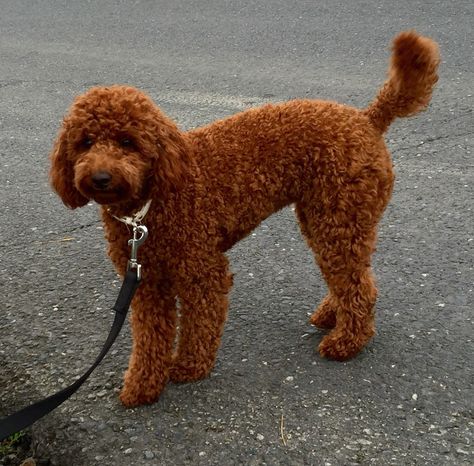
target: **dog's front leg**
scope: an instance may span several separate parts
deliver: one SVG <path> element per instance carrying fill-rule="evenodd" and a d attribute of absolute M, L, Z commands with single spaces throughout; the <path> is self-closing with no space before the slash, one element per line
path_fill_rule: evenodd
<path fill-rule="evenodd" d="M 158 284 L 149 284 L 144 282 L 138 289 L 132 304 L 131 324 L 133 341 L 133 345 L 128 368 L 125 374 L 124 385 L 120 395 L 120 399 L 124 405 L 130 407 L 153 402 L 158 398 L 169 378 L 169 372 L 176 329 L 176 305 L 175 298 L 167 286 Z"/>
<path fill-rule="evenodd" d="M 228 304 L 228 293 L 232 283 L 232 277 L 228 270 L 228 260 L 223 254 L 213 258 L 206 267 L 193 269 L 199 271 L 199 275 L 184 280 L 180 293 L 180 325 L 178 345 L 170 373 L 170 380 L 174 382 L 186 382 L 198 380 L 207 376 L 214 366 L 227 314 Z"/>

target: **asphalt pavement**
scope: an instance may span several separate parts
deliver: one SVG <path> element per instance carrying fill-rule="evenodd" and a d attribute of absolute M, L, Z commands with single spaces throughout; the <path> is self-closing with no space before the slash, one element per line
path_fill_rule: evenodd
<path fill-rule="evenodd" d="M 472 35 L 474 8 L 472 1 L 296 1 L 270 0 L 266 2 L 202 0 L 43 1 L 5 0 L 0 7 L 0 415 L 8 413 L 67 385 L 83 372 L 94 359 L 107 335 L 119 282 L 106 255 L 106 246 L 95 204 L 69 212 L 48 186 L 48 155 L 61 120 L 74 96 L 97 84 L 127 83 L 143 89 L 183 128 L 191 128 L 264 102 L 303 97 L 331 99 L 362 108 L 373 98 L 386 73 L 390 41 L 399 31 L 412 28 L 439 41 L 442 57 L 439 82 L 429 109 L 414 118 L 395 121 L 387 136 L 397 176 L 393 198 L 380 227 L 378 249 L 373 262 L 379 288 L 376 337 L 358 357 L 344 364 L 323 359 L 314 350 L 324 334 L 307 324 L 308 316 L 326 293 L 325 285 L 302 238 L 290 207 L 273 216 L 230 252 L 235 281 L 226 329 L 215 370 L 210 378 L 194 384 L 169 385 L 156 404 L 127 411 L 117 398 L 131 346 L 128 324 L 102 365 L 76 395 L 30 430 L 34 458 L 62 466 L 133 465 L 473 465 L 473 246 L 473 123 L 474 55 Z"/>

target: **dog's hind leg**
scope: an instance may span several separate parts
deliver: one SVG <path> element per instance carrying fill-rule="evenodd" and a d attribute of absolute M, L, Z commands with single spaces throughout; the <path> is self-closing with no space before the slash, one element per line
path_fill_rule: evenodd
<path fill-rule="evenodd" d="M 132 304 L 131 323 L 133 343 L 128 369 L 125 374 L 124 385 L 120 395 L 121 402 L 128 407 L 149 403 L 156 401 L 168 380 L 168 376 L 176 330 L 176 303 L 173 295 L 166 285 L 144 281 L 138 288 Z"/>
<path fill-rule="evenodd" d="M 336 319 L 337 301 L 335 297 L 329 292 L 318 307 L 310 317 L 309 322 L 313 325 L 321 329 L 331 329 L 335 327 L 336 323 Z"/>
<path fill-rule="evenodd" d="M 319 328 L 324 329 L 331 329 L 335 327 L 336 323 L 336 316 L 337 302 L 334 296 L 329 292 L 309 319 L 309 322 Z M 317 245 L 311 238 L 313 237 L 313 231 L 306 217 L 302 204 L 296 204 L 296 213 L 299 220 L 300 226 L 302 233 L 310 247 L 314 250 L 316 261 L 320 262 L 316 253 Z"/>
<path fill-rule="evenodd" d="M 182 281 L 179 297 L 181 306 L 178 344 L 170 374 L 170 379 L 174 382 L 186 382 L 198 380 L 207 376 L 214 366 L 227 314 L 228 304 L 228 293 L 232 284 L 232 277 L 229 272 L 227 258 L 219 252 L 191 268 L 197 274 Z"/>
<path fill-rule="evenodd" d="M 296 207 L 303 234 L 314 253 L 329 288 L 328 294 L 309 321 L 319 327 L 332 329 L 330 333 L 323 339 L 319 347 L 320 355 L 338 360 L 346 360 L 356 355 L 366 344 L 374 334 L 374 308 L 377 292 L 370 265 L 371 256 L 375 248 L 376 236 L 376 227 L 385 203 L 381 197 L 372 203 L 369 195 L 349 193 L 345 192 L 344 197 L 331 203 L 330 208 L 325 207 L 322 202 L 312 203 L 299 202 Z M 357 205 L 350 205 L 350 199 L 357 199 Z"/>

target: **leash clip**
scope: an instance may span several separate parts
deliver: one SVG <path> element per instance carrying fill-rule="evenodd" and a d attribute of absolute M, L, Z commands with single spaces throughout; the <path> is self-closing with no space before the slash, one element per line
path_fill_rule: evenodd
<path fill-rule="evenodd" d="M 131 246 L 131 255 L 127 265 L 127 271 L 132 269 L 136 269 L 137 279 L 139 282 L 141 279 L 141 264 L 138 263 L 137 258 L 138 249 L 144 242 L 148 236 L 148 232 L 147 228 L 143 225 L 133 225 L 133 238 L 128 240 L 128 245 Z"/>

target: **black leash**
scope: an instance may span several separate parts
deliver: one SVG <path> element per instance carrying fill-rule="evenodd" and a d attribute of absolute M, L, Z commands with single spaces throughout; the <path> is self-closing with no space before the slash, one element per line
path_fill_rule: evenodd
<path fill-rule="evenodd" d="M 129 240 L 129 244 L 132 248 L 131 258 L 128 263 L 128 268 L 117 299 L 113 309 L 115 312 L 115 317 L 107 339 L 100 353 L 95 361 L 89 369 L 77 380 L 72 384 L 64 389 L 48 397 L 18 411 L 7 417 L 0 420 L 0 441 L 1 441 L 29 426 L 56 408 L 76 392 L 102 360 L 114 342 L 122 327 L 126 317 L 132 299 L 141 279 L 141 267 L 137 260 L 137 249 L 145 240 L 147 236 L 147 231 L 145 226 L 134 226 L 133 235 L 133 239 Z"/>

